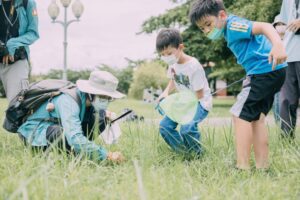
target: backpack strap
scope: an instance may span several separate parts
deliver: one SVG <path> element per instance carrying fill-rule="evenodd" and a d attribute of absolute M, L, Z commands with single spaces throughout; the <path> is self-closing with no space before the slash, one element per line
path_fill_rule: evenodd
<path fill-rule="evenodd" d="M 77 91 L 77 87 L 75 86 L 70 87 L 72 88 L 66 87 L 68 88 L 63 88 L 60 90 L 61 92 L 70 96 L 74 99 L 80 108 L 81 110 L 81 98 L 78 93 Z"/>

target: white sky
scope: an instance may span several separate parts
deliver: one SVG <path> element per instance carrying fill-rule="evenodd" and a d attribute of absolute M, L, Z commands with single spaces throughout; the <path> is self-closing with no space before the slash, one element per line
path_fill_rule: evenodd
<path fill-rule="evenodd" d="M 127 63 L 124 56 L 134 60 L 154 57 L 156 33 L 149 35 L 144 34 L 140 35 L 135 34 L 141 30 L 141 26 L 144 21 L 152 16 L 156 16 L 175 6 L 170 0 L 81 0 L 84 5 L 85 9 L 80 22 L 71 24 L 68 29 L 68 68 L 73 69 L 92 68 L 102 63 L 112 66 L 119 67 L 124 67 Z M 40 39 L 31 46 L 31 58 L 33 65 L 32 73 L 46 73 L 50 68 L 63 69 L 63 27 L 59 24 L 52 24 L 47 10 L 51 0 L 36 0 L 38 8 Z M 63 16 L 63 8 L 58 0 L 57 0 L 60 10 L 59 21 Z M 71 8 L 68 8 L 69 19 L 73 19 Z"/>

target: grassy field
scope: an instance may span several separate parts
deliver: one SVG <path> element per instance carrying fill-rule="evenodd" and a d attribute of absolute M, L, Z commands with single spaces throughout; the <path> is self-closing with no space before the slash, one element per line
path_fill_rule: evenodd
<path fill-rule="evenodd" d="M 119 100 L 114 102 L 110 105 L 110 109 L 113 110 L 118 113 L 122 111 L 122 109 L 127 108 L 133 109 L 137 114 L 146 117 L 144 118 L 156 119 L 161 117 L 155 109 L 155 104 L 152 104 L 141 101 L 130 99 L 122 99 L 124 100 Z M 214 107 L 213 108 L 209 114 L 209 117 L 230 117 L 229 109 L 232 106 L 235 101 L 232 97 L 228 99 L 214 99 L 213 103 Z"/>
<path fill-rule="evenodd" d="M 203 145 L 205 149 L 205 153 L 201 159 L 186 159 L 172 152 L 159 136 L 157 124 L 153 123 L 126 123 L 122 125 L 123 134 L 118 144 L 111 146 L 105 146 L 110 150 L 121 150 L 126 157 L 127 161 L 119 165 L 113 165 L 107 162 L 95 163 L 84 158 L 72 157 L 53 151 L 48 154 L 39 153 L 35 154 L 23 146 L 16 135 L 10 134 L 1 129 L 0 134 L 0 199 L 93 199 L 126 199 L 130 200 L 141 199 L 155 200 L 165 199 L 172 200 L 233 199 L 300 199 L 300 131 L 297 131 L 297 139 L 293 145 L 279 139 L 277 127 L 270 127 L 270 157 L 271 167 L 269 172 L 261 172 L 253 169 L 249 172 L 239 172 L 234 169 L 235 157 L 233 133 L 231 127 L 201 127 Z M 131 100 L 123 100 L 121 104 L 112 104 L 111 109 L 117 112 L 126 107 L 133 107 L 137 113 L 149 118 L 156 116 L 151 105 Z M 223 107 L 222 101 L 218 99 L 216 110 L 225 115 L 225 108 L 229 107 L 230 102 L 225 102 Z M 4 100 L 0 100 L 0 111 L 2 114 L 6 105 Z M 101 140 L 95 142 L 102 144 Z"/>

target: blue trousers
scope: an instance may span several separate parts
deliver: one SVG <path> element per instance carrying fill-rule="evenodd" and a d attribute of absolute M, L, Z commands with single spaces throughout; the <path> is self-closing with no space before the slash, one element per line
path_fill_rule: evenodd
<path fill-rule="evenodd" d="M 159 130 L 161 135 L 168 145 L 174 150 L 179 153 L 190 153 L 194 152 L 197 154 L 201 154 L 202 151 L 200 141 L 200 133 L 198 129 L 198 123 L 200 122 L 207 117 L 208 113 L 199 103 L 197 109 L 197 111 L 195 115 L 193 120 L 189 123 L 184 125 L 181 125 L 179 133 L 176 129 L 178 125 L 178 123 L 173 121 L 169 118 L 167 116 L 163 118 L 163 119 L 160 123 L 160 125 Z"/>

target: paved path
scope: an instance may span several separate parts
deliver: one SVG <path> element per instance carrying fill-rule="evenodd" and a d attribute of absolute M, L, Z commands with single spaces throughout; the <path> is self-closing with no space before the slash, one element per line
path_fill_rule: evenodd
<path fill-rule="evenodd" d="M 208 117 L 202 122 L 201 123 L 202 125 L 217 126 L 230 126 L 232 123 L 232 118 L 228 117 Z M 267 116 L 266 124 L 267 123 L 269 125 L 275 125 L 275 123 L 273 115 L 269 115 L 271 116 Z M 146 119 L 146 123 L 157 124 L 159 123 L 159 119 Z M 300 116 L 298 116 L 297 125 L 298 126 L 300 126 Z"/>
<path fill-rule="evenodd" d="M 232 118 L 227 117 L 223 118 L 213 117 L 212 118 L 208 118 L 203 121 L 202 123 L 207 125 L 220 126 L 228 126 L 232 124 Z M 273 116 L 267 116 L 266 121 L 267 124 L 270 125 L 275 125 L 275 121 Z M 297 120 L 297 126 L 300 126 L 300 120 Z"/>
<path fill-rule="evenodd" d="M 219 117 L 215 117 L 209 118 L 209 117 L 203 121 L 204 124 L 218 126 L 227 126 L 231 124 L 232 124 L 232 118 L 228 117 L 222 117 L 224 118 Z M 266 123 L 269 125 L 275 125 L 275 122 L 273 114 L 269 114 L 266 119 Z M 297 126 L 300 126 L 300 109 L 298 109 L 297 112 L 297 118 L 298 118 L 297 122 Z"/>

